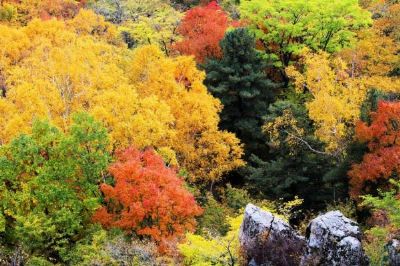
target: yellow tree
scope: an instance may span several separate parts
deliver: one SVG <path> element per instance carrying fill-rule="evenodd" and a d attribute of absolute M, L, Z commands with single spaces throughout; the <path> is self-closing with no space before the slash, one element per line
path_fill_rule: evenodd
<path fill-rule="evenodd" d="M 109 22 L 105 21 L 104 17 L 97 15 L 91 11 L 82 9 L 80 11 L 73 19 L 66 22 L 69 27 L 79 35 L 89 35 L 94 36 L 102 40 L 104 40 L 111 44 L 122 45 L 122 40 L 119 35 L 117 28 Z"/>
<path fill-rule="evenodd" d="M 139 98 L 134 88 L 124 76 L 124 72 L 118 65 L 123 59 L 118 48 L 85 35 L 84 27 L 90 27 L 90 20 L 87 26 L 77 23 L 77 27 L 72 27 L 75 23 L 71 22 L 72 31 L 63 22 L 55 21 L 42 22 L 37 20 L 32 22 L 21 31 L 30 39 L 29 52 L 17 65 L 6 69 L 7 85 L 7 96 L 1 99 L 4 110 L 3 125 L 1 140 L 7 141 L 20 132 L 29 132 L 31 120 L 36 116 L 49 117 L 58 125 L 64 128 L 70 121 L 69 116 L 74 112 L 82 110 L 89 111 L 108 125 L 114 147 L 124 146 L 133 144 L 140 148 L 150 145 L 161 145 L 160 140 L 166 145 L 171 134 L 170 125 L 173 121 L 166 104 L 161 103 L 154 97 Z M 13 43 L 2 43 L 1 46 L 13 46 Z M 15 43 L 19 43 L 19 39 L 15 39 Z"/>
<path fill-rule="evenodd" d="M 190 172 L 192 180 L 201 180 L 208 179 L 214 181 L 219 179 L 224 173 L 244 164 L 240 158 L 242 154 L 242 148 L 239 144 L 239 140 L 232 134 L 227 132 L 218 130 L 219 116 L 221 105 L 219 101 L 211 96 L 203 84 L 205 74 L 197 69 L 194 60 L 190 57 L 167 58 L 156 46 L 145 46 L 136 50 L 133 56 L 133 60 L 127 65 L 126 70 L 132 83 L 137 84 L 136 88 L 140 95 L 155 95 L 168 104 L 175 119 L 174 127 L 177 133 L 173 142 L 173 146 L 184 167 Z"/>
<path fill-rule="evenodd" d="M 349 71 L 352 75 L 363 79 L 367 87 L 380 90 L 387 92 L 400 92 L 400 80 L 398 77 L 400 69 L 400 58 L 398 54 L 400 47 L 400 31 L 398 26 L 400 19 L 400 4 L 386 0 L 373 2 L 371 9 L 373 10 L 377 18 L 374 22 L 372 28 L 360 31 L 357 35 L 359 40 L 353 48 L 344 50 L 338 55 L 348 63 Z"/>
<path fill-rule="evenodd" d="M 292 66 L 287 68 L 287 73 L 294 81 L 296 89 L 300 92 L 306 90 L 311 93 L 312 99 L 306 104 L 309 114 L 310 119 L 314 121 L 316 126 L 315 135 L 326 144 L 326 151 L 338 155 L 344 152 L 347 143 L 351 136 L 351 129 L 359 118 L 360 112 L 360 107 L 366 96 L 366 88 L 364 83 L 347 72 L 347 66 L 345 62 L 339 58 L 330 59 L 328 53 L 322 52 L 317 54 L 305 53 L 303 60 L 304 67 L 304 71 L 298 71 Z"/>
<path fill-rule="evenodd" d="M 311 119 L 316 122 L 317 127 L 316 136 L 326 143 L 329 151 L 343 149 L 348 138 L 355 121 L 359 116 L 361 103 L 365 98 L 366 92 L 372 89 L 388 92 L 400 93 L 400 80 L 394 72 L 400 67 L 400 60 L 398 55 L 399 43 L 392 35 L 387 33 L 382 26 L 382 18 L 375 20 L 372 28 L 362 30 L 356 33 L 358 40 L 354 47 L 345 49 L 337 54 L 330 57 L 324 53 L 317 54 L 305 53 L 303 62 L 304 70 L 299 72 L 293 67 L 288 67 L 287 72 L 295 81 L 295 85 L 299 90 L 308 89 L 314 97 L 307 105 Z M 394 12 L 392 6 L 389 11 Z M 387 17 L 384 21 L 388 21 Z"/>

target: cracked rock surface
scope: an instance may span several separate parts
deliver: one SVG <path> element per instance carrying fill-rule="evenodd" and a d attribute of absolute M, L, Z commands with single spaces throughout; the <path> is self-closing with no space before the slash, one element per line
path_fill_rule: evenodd
<path fill-rule="evenodd" d="M 400 265 L 400 241 L 396 239 L 392 239 L 388 244 L 387 247 L 389 255 L 389 265 L 392 266 L 396 266 Z"/>
<path fill-rule="evenodd" d="M 305 250 L 306 244 L 304 237 L 298 235 L 292 227 L 284 221 L 268 212 L 262 210 L 252 204 L 248 204 L 246 207 L 243 222 L 242 222 L 239 234 L 239 238 L 243 254 L 247 261 L 247 265 L 299 265 L 301 257 Z"/>
<path fill-rule="evenodd" d="M 299 265 L 304 266 L 308 265 L 345 266 L 360 266 L 369 265 L 369 261 L 363 250 L 361 242 L 361 232 L 357 223 L 347 218 L 340 211 L 333 211 L 319 216 L 311 221 L 307 229 L 306 238 L 299 235 L 291 226 L 281 219 L 268 212 L 262 210 L 252 204 L 248 204 L 246 207 L 242 224 L 239 233 L 239 237 L 242 253 L 245 259 L 245 265 L 258 266 L 265 266 L 269 265 L 286 266 Z"/>
<path fill-rule="evenodd" d="M 344 216 L 340 211 L 331 211 L 312 220 L 308 226 L 306 235 L 307 241 L 307 251 L 301 262 L 301 265 L 337 265 L 343 266 L 350 265 L 355 266 L 368 265 L 368 259 L 363 251 L 361 241 L 361 232 L 356 222 L 353 221 Z"/>

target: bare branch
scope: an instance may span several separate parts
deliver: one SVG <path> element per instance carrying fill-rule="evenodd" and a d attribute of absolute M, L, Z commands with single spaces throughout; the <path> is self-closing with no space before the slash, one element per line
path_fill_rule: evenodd
<path fill-rule="evenodd" d="M 317 150 L 312 147 L 307 141 L 302 138 L 291 133 L 285 130 L 283 130 L 285 133 L 289 135 L 298 140 L 307 146 L 308 149 L 315 153 L 324 155 L 333 156 L 334 156 L 333 154 L 326 152 Z"/>

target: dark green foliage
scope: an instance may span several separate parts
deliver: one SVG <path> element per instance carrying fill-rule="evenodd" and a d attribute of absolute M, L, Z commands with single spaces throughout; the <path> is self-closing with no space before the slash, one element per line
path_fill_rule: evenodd
<path fill-rule="evenodd" d="M 246 170 L 247 178 L 247 183 L 252 190 L 260 193 L 264 197 L 275 199 L 282 198 L 286 200 L 291 199 L 296 195 L 304 200 L 304 207 L 321 208 L 326 201 L 333 201 L 347 196 L 347 181 L 346 172 L 348 168 L 331 156 L 323 153 L 324 147 L 322 143 L 315 138 L 312 124 L 308 117 L 307 112 L 303 104 L 304 96 L 294 96 L 288 92 L 288 98 L 285 100 L 280 100 L 271 105 L 269 109 L 269 114 L 266 118 L 267 121 L 272 121 L 277 117 L 282 115 L 284 110 L 290 109 L 299 127 L 305 130 L 303 140 L 309 144 L 315 151 L 313 151 L 301 141 L 294 147 L 288 144 L 286 140 L 287 135 L 283 129 L 280 134 L 281 141 L 278 147 L 272 145 L 270 152 L 271 160 L 262 160 L 254 156 L 252 157 Z"/>
<path fill-rule="evenodd" d="M 236 212 L 239 212 L 243 208 L 249 203 L 252 201 L 247 191 L 243 189 L 233 187 L 229 184 L 228 183 L 224 193 L 224 197 L 223 201 L 227 207 L 228 207 Z"/>
<path fill-rule="evenodd" d="M 221 115 L 221 128 L 235 133 L 245 145 L 246 157 L 248 158 L 252 153 L 262 157 L 267 153 L 267 148 L 265 144 L 266 139 L 260 128 L 264 124 L 263 117 L 267 112 L 269 103 L 272 101 L 273 89 L 278 87 L 267 78 L 265 72 L 266 63 L 259 52 L 254 49 L 255 43 L 254 38 L 245 28 L 238 28 L 227 33 L 220 44 L 224 55 L 221 60 L 211 60 L 205 64 L 205 68 L 207 75 L 205 83 L 210 91 L 215 97 L 219 98 L 224 106 Z"/>
<path fill-rule="evenodd" d="M 11 246 L 20 246 L 30 254 L 50 259 L 54 261 L 63 261 L 73 244 L 84 236 L 91 222 L 92 214 L 99 204 L 100 193 L 98 189 L 98 185 L 107 166 L 110 158 L 106 150 L 108 143 L 106 130 L 85 113 L 74 116 L 74 122 L 66 134 L 46 122 L 36 121 L 33 126 L 32 135 L 22 135 L 0 150 L 0 220 L 3 244 Z"/>
<path fill-rule="evenodd" d="M 137 43 L 137 42 L 134 38 L 130 33 L 126 31 L 122 31 L 121 34 L 121 36 L 123 40 L 127 45 L 128 49 L 132 49 L 132 48 L 136 47 Z"/>

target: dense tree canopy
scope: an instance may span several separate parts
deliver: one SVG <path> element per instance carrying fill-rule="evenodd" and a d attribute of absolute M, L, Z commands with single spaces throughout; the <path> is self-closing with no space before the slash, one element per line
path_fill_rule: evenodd
<path fill-rule="evenodd" d="M 219 116 L 221 105 L 219 101 L 211 96 L 203 84 L 204 74 L 197 69 L 194 61 L 189 57 L 178 57 L 174 59 L 165 57 L 159 50 L 151 46 L 136 49 L 132 62 L 127 69 L 129 78 L 136 86 L 139 95 L 155 95 L 161 100 L 167 103 L 173 116 L 176 118 L 174 122 L 175 134 L 172 142 L 178 157 L 181 161 L 183 166 L 192 174 L 191 179 L 205 181 L 209 180 L 214 181 L 221 178 L 222 174 L 244 164 L 240 158 L 242 154 L 242 149 L 237 138 L 232 133 L 218 130 Z"/>
<path fill-rule="evenodd" d="M 324 144 L 315 137 L 315 131 L 303 103 L 304 99 L 295 94 L 286 99 L 277 101 L 269 106 L 268 114 L 265 118 L 266 121 L 262 128 L 265 135 L 269 150 L 269 157 L 273 159 L 263 160 L 254 156 L 250 158 L 250 162 L 246 172 L 246 180 L 249 186 L 252 190 L 257 191 L 268 197 L 272 196 L 278 198 L 291 199 L 293 195 L 297 195 L 303 199 L 306 204 L 314 208 L 320 206 L 325 201 L 329 201 L 339 199 L 345 197 L 347 192 L 347 180 L 345 173 L 341 175 L 341 169 L 333 166 L 338 163 L 328 154 L 324 150 Z"/>
<path fill-rule="evenodd" d="M 161 0 L 124 0 L 120 1 L 110 0 L 101 0 L 89 4 L 89 7 L 93 9 L 96 13 L 103 15 L 109 21 L 117 24 L 120 33 L 127 45 L 131 48 L 141 45 L 151 44 L 158 45 L 164 52 L 168 53 L 172 44 L 178 40 L 177 28 L 182 14 L 169 5 L 169 1 Z"/>
<path fill-rule="evenodd" d="M 50 118 L 57 126 L 64 127 L 69 124 L 71 113 L 85 110 L 103 122 L 109 131 L 111 139 L 111 148 L 126 147 L 132 144 L 139 148 L 150 146 L 169 150 L 177 155 L 179 163 L 189 171 L 191 179 L 212 180 L 220 179 L 223 174 L 243 164 L 240 158 L 242 153 L 239 141 L 233 134 L 218 130 L 220 103 L 209 94 L 203 84 L 204 74 L 197 69 L 193 60 L 187 57 L 166 58 L 156 46 L 143 47 L 133 52 L 108 43 L 119 44 L 112 26 L 89 11 L 83 11 L 67 24 L 53 20 L 48 22 L 34 21 L 20 31 L 4 26 L 3 31 L 8 34 L 0 36 L 1 50 L 0 69 L 4 69 L 6 97 L 0 98 L 0 108 L 2 112 L 0 141 L 6 143 L 21 132 L 29 133 L 31 121 L 36 117 Z M 191 112 L 194 105 L 197 109 L 195 113 Z M 93 32 L 102 26 L 104 30 Z"/>
<path fill-rule="evenodd" d="M 315 122 L 317 129 L 315 133 L 318 138 L 327 144 L 326 150 L 337 155 L 344 152 L 352 132 L 351 128 L 359 118 L 361 105 L 365 99 L 367 91 L 364 84 L 358 79 L 348 73 L 346 63 L 339 59 L 330 60 L 328 54 L 324 53 L 318 54 L 306 54 L 304 60 L 304 73 L 300 73 L 292 67 L 287 68 L 287 75 L 295 79 L 295 86 L 298 91 L 306 91 L 310 93 L 313 98 L 306 105 L 311 120 Z"/>
<path fill-rule="evenodd" d="M 250 202 L 282 216 L 300 230 L 306 227 L 305 219 L 327 209 L 337 209 L 359 221 L 366 231 L 363 245 L 373 265 L 384 265 L 387 241 L 399 237 L 399 166 L 398 137 L 400 118 L 400 4 L 398 0 L 35 0 L 0 0 L 0 265 L 235 265 L 243 262 L 238 237 L 242 208 Z"/>

